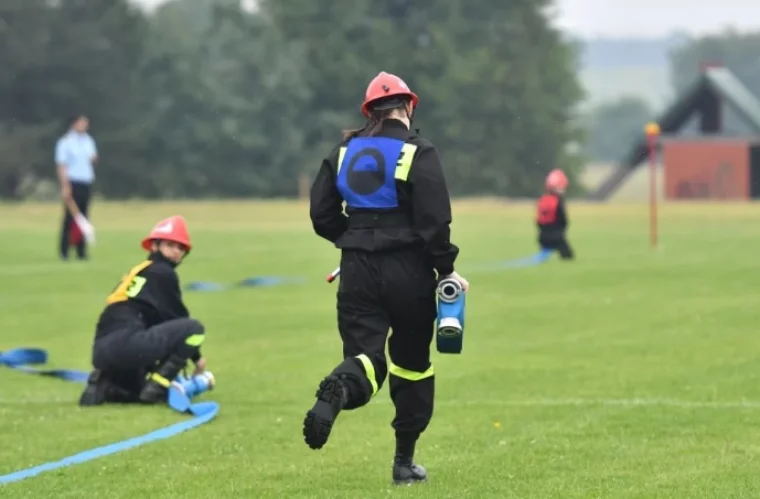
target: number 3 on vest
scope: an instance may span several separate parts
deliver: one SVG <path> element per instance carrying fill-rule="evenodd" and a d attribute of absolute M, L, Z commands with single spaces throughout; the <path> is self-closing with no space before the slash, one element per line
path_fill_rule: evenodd
<path fill-rule="evenodd" d="M 132 280 L 126 291 L 126 297 L 133 298 L 138 295 L 141 290 L 146 282 L 146 278 L 139 276 L 135 276 Z"/>
<path fill-rule="evenodd" d="M 140 276 L 133 276 L 127 275 L 120 283 L 112 293 L 106 299 L 107 304 L 109 304 L 126 301 L 127 299 L 136 297 L 143 287 L 147 279 Z"/>

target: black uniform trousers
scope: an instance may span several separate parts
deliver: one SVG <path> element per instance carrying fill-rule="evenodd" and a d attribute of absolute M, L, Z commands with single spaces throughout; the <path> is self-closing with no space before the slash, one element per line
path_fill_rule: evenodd
<path fill-rule="evenodd" d="M 433 267 L 421 251 L 417 249 L 373 253 L 343 249 L 341 260 L 341 275 L 337 299 L 338 325 L 343 344 L 344 361 L 332 373 L 348 380 L 349 400 L 345 409 L 354 409 L 365 405 L 382 386 L 389 375 L 390 395 L 397 411 L 391 424 L 398 438 L 415 441 L 427 427 L 432 417 L 434 401 L 434 375 L 429 356 L 437 312 L 435 293 L 437 283 Z M 386 340 L 388 347 L 389 360 L 385 355 Z"/>
<path fill-rule="evenodd" d="M 561 258 L 565 260 L 570 260 L 574 259 L 574 253 L 565 236 L 564 232 L 554 231 L 549 231 L 543 232 L 543 230 L 539 236 L 539 243 L 542 248 L 546 249 L 555 250 L 559 253 Z"/>
<path fill-rule="evenodd" d="M 70 182 L 71 188 L 71 195 L 76 205 L 82 214 L 87 218 L 89 211 L 89 207 L 91 196 L 91 184 L 78 182 Z M 74 219 L 66 204 L 64 202 L 64 214 L 60 239 L 60 255 L 63 259 L 67 259 L 70 245 L 70 236 L 73 224 L 75 223 Z M 82 259 L 86 258 L 86 243 L 83 236 L 76 248 L 78 258 Z"/>
<path fill-rule="evenodd" d="M 101 371 L 106 378 L 128 392 L 137 395 L 145 383 L 147 373 L 152 372 L 171 355 L 189 359 L 197 357 L 204 333 L 204 326 L 196 320 L 188 318 L 179 318 L 162 323 L 147 329 L 143 328 L 139 323 L 124 326 L 96 340 L 93 347 L 93 366 Z"/>

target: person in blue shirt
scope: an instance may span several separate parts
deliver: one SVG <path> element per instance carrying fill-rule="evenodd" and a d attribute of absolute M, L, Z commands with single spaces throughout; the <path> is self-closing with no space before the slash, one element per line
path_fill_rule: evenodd
<path fill-rule="evenodd" d="M 92 192 L 92 186 L 94 179 L 94 165 L 98 159 L 98 152 L 94 139 L 88 134 L 89 120 L 86 116 L 80 114 L 71 119 L 69 131 L 56 142 L 55 157 L 61 197 L 64 202 L 64 215 L 59 248 L 61 259 L 67 260 L 70 246 L 72 242 L 76 245 L 77 258 L 83 260 L 87 258 L 86 243 L 80 231 L 76 230 L 72 231 L 75 223 L 73 216 L 66 203 L 68 199 L 72 199 L 82 214 L 87 218 Z"/>

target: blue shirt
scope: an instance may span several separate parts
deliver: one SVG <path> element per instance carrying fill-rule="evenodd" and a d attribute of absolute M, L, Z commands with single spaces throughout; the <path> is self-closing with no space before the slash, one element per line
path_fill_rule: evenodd
<path fill-rule="evenodd" d="M 55 155 L 55 160 L 58 165 L 63 165 L 66 170 L 67 177 L 70 182 L 91 183 L 95 180 L 94 171 L 92 164 L 92 157 L 98 154 L 95 142 L 89 134 L 70 131 L 59 139 L 56 144 Z"/>

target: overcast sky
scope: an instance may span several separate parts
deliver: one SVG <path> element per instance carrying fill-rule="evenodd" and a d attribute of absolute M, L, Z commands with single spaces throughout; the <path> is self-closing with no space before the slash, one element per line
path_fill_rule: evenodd
<path fill-rule="evenodd" d="M 694 34 L 717 32 L 730 25 L 740 31 L 753 30 L 760 31 L 760 0 L 707 0 L 703 2 L 692 0 L 557 0 L 560 15 L 558 19 L 560 26 L 584 36 L 608 35 L 658 36 L 679 30 Z"/>
<path fill-rule="evenodd" d="M 756 0 L 569 0 L 556 0 L 559 11 L 558 22 L 563 28 L 583 36 L 662 36 L 676 30 L 684 31 L 695 35 L 720 31 L 725 27 L 731 25 L 740 31 L 753 30 L 760 31 L 760 1 Z M 132 0 L 151 8 L 164 0 Z"/>

